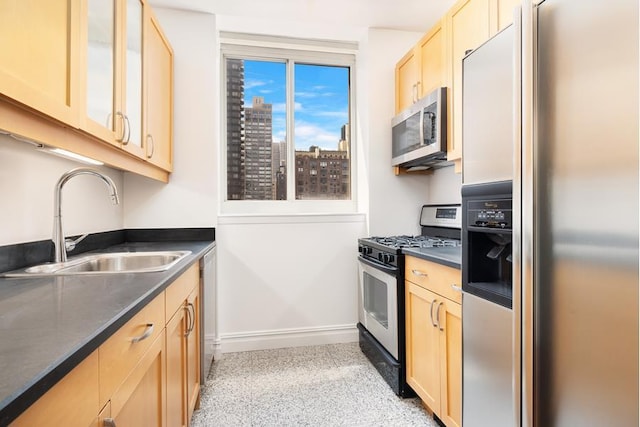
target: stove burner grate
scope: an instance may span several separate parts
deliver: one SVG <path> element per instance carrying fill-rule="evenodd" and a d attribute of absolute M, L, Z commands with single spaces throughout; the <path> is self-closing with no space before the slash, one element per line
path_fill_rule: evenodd
<path fill-rule="evenodd" d="M 460 246 L 460 241 L 453 239 L 444 239 L 436 237 L 424 236 L 416 236 L 400 235 L 402 236 L 380 237 L 371 237 L 372 240 L 382 245 L 394 248 L 416 247 L 417 248 L 444 247 L 455 247 Z"/>

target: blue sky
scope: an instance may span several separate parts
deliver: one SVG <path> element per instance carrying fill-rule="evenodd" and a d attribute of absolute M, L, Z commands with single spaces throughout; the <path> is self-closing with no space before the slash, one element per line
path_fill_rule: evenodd
<path fill-rule="evenodd" d="M 312 145 L 317 145 L 323 148 L 335 150 L 340 139 L 341 127 L 348 122 L 348 68 L 300 64 L 296 64 L 294 69 L 295 91 L 295 118 L 295 144 L 297 150 L 306 150 Z M 245 107 L 250 107 L 254 96 L 263 96 L 264 102 L 273 104 L 273 141 L 285 141 L 286 68 L 285 63 L 245 60 Z"/>

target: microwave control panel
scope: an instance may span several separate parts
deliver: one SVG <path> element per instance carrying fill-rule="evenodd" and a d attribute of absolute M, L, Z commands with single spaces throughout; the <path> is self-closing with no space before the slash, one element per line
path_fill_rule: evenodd
<path fill-rule="evenodd" d="M 504 199 L 502 200 L 488 200 L 470 201 L 467 210 L 467 225 L 475 227 L 506 229 L 512 229 L 512 199 Z"/>

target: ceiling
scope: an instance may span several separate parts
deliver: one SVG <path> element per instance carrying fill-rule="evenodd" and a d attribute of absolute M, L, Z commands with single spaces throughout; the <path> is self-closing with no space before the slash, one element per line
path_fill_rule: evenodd
<path fill-rule="evenodd" d="M 449 8 L 455 0 L 151 0 L 151 4 L 155 6 L 233 16 L 259 17 L 280 22 L 284 21 L 307 22 L 317 24 L 353 26 L 357 27 L 394 29 L 398 30 L 424 32 L 430 28 Z"/>

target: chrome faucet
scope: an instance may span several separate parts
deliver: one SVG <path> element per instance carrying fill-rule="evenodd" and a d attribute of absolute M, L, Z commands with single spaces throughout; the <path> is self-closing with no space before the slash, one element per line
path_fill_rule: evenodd
<path fill-rule="evenodd" d="M 119 199 L 117 189 L 111 178 L 94 169 L 88 168 L 76 168 L 63 174 L 55 185 L 54 198 L 54 217 L 53 234 L 52 238 L 54 245 L 54 262 L 67 262 L 67 251 L 73 249 L 77 243 L 84 239 L 88 235 L 86 234 L 75 240 L 65 240 L 62 224 L 61 207 L 61 195 L 63 186 L 72 178 L 76 176 L 85 174 L 95 176 L 101 179 L 107 186 L 110 192 L 110 196 L 114 204 L 119 204 Z"/>

